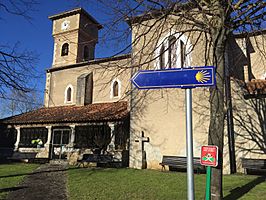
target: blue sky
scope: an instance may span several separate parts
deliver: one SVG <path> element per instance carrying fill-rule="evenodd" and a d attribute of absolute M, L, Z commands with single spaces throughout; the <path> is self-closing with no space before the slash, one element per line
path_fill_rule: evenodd
<path fill-rule="evenodd" d="M 115 38 L 113 34 L 112 36 L 107 32 L 109 31 L 108 22 L 112 21 L 113 13 L 110 13 L 110 9 L 103 6 L 95 0 L 39 0 L 39 5 L 36 5 L 34 9 L 37 10 L 30 13 L 32 19 L 30 22 L 21 17 L 9 14 L 0 9 L 0 23 L 1 29 L 0 36 L 0 45 L 8 45 L 12 46 L 17 42 L 19 42 L 21 48 L 36 52 L 39 56 L 39 60 L 36 64 L 36 67 L 41 74 L 41 78 L 38 82 L 38 94 L 43 99 L 43 95 L 45 83 L 45 70 L 51 67 L 53 50 L 52 23 L 48 18 L 49 16 L 78 7 L 82 7 L 96 19 L 100 23 L 105 27 L 100 32 L 100 38 L 99 43 L 96 47 L 96 58 L 106 57 L 111 56 L 118 52 L 131 42 L 129 37 L 126 41 L 120 36 L 121 32 L 117 31 L 113 26 L 110 27 L 116 30 L 116 35 L 121 45 L 117 45 L 117 41 L 111 40 L 113 41 L 107 40 L 111 38 Z M 117 28 L 125 30 L 126 25 L 125 23 Z M 107 35 L 110 38 L 103 37 Z"/>
<path fill-rule="evenodd" d="M 33 8 L 37 10 L 30 13 L 32 20 L 28 21 L 21 17 L 9 14 L 5 12 L 0 13 L 1 21 L 0 19 L 1 31 L 0 44 L 8 45 L 12 46 L 19 41 L 21 49 L 25 49 L 36 52 L 39 56 L 39 60 L 36 64 L 36 68 L 42 73 L 41 79 L 38 83 L 38 92 L 42 99 L 43 98 L 43 94 L 45 82 L 45 69 L 51 68 L 52 60 L 53 46 L 52 27 L 52 23 L 47 17 L 55 14 L 78 7 L 82 7 L 96 19 L 97 21 L 105 26 L 111 15 L 111 13 L 106 13 L 104 8 L 95 1 L 91 0 L 84 1 L 56 0 L 40 0 L 38 5 Z M 96 48 L 96 58 L 107 57 L 113 55 L 114 49 L 111 43 L 109 45 L 105 42 L 100 40 Z M 101 37 L 107 29 L 103 29 L 100 33 Z M 116 51 L 123 48 L 123 43 Z M 125 24 L 121 26 L 124 28 Z"/>

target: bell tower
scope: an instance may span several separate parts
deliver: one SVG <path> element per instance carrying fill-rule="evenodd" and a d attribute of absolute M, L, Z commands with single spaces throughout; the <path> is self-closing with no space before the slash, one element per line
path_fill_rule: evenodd
<path fill-rule="evenodd" d="M 53 23 L 53 28 L 52 33 L 54 40 L 54 49 L 53 62 L 52 67 L 57 67 L 61 66 L 74 64 L 94 59 L 95 47 L 98 40 L 98 32 L 102 27 L 97 21 L 82 8 L 78 8 L 48 17 Z"/>

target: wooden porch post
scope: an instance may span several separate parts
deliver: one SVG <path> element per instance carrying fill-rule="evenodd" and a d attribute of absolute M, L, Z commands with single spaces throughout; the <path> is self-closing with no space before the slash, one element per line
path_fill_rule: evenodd
<path fill-rule="evenodd" d="M 74 147 L 75 137 L 75 125 L 70 125 L 71 130 L 70 137 L 70 147 Z"/>
<path fill-rule="evenodd" d="M 52 127 L 53 126 L 46 126 L 46 128 L 48 129 L 48 133 L 47 142 L 43 145 L 48 148 L 51 143 Z"/>
<path fill-rule="evenodd" d="M 21 132 L 20 131 L 20 126 L 16 126 L 15 128 L 17 131 L 17 137 L 16 142 L 14 146 L 15 146 L 15 151 L 17 151 L 19 147 L 20 139 Z"/>
<path fill-rule="evenodd" d="M 109 128 L 110 126 L 111 132 L 111 141 L 109 145 L 108 146 L 108 151 L 112 151 L 115 150 L 115 133 L 114 129 L 115 125 L 112 121 L 112 123 L 108 123 Z"/>

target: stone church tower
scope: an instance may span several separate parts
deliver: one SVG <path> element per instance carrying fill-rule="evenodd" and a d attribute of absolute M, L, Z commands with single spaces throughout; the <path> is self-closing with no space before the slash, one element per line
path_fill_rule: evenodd
<path fill-rule="evenodd" d="M 94 59 L 96 42 L 98 42 L 98 32 L 102 27 L 95 19 L 82 8 L 78 8 L 51 16 L 49 18 L 53 23 L 52 33 L 54 40 L 54 46 L 53 61 L 51 69 L 59 69 L 72 66 L 78 63 L 85 63 L 89 61 Z M 68 98 L 63 101 L 69 105 L 75 104 L 78 105 L 83 105 L 92 103 L 92 91 L 93 79 L 92 74 L 83 74 L 77 78 L 77 84 L 75 91 L 75 97 L 73 93 L 74 89 L 73 87 L 76 83 L 72 82 L 66 92 L 69 93 Z M 55 80 L 62 76 L 61 81 L 64 76 L 64 72 L 59 73 L 52 78 L 52 75 L 48 69 L 46 76 L 45 101 L 45 107 L 58 106 L 58 104 L 52 102 L 51 98 L 57 98 L 65 92 L 55 92 Z M 71 80 L 71 77 L 68 77 L 69 81 Z M 76 100 L 72 99 L 76 98 Z"/>
<path fill-rule="evenodd" d="M 102 28 L 100 24 L 82 8 L 78 8 L 73 10 L 54 15 L 49 17 L 53 22 L 53 32 L 52 32 L 54 39 L 54 49 L 53 62 L 52 67 L 57 67 L 61 66 L 74 64 L 94 59 L 95 47 L 98 40 L 98 30 Z"/>

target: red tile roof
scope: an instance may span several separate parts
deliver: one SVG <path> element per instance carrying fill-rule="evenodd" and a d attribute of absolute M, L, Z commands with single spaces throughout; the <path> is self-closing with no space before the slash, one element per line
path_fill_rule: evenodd
<path fill-rule="evenodd" d="M 48 123 L 81 122 L 98 122 L 115 121 L 123 119 L 127 117 L 129 113 L 127 106 L 127 102 L 121 101 L 122 102 L 106 103 L 97 103 L 84 106 L 64 106 L 56 107 L 42 108 L 22 114 L 0 120 L 0 123 L 7 124 L 33 124 Z"/>
<path fill-rule="evenodd" d="M 245 95 L 247 98 L 260 97 L 265 97 L 266 95 L 266 80 L 258 79 L 254 79 L 246 83 L 247 94 Z"/>
<path fill-rule="evenodd" d="M 250 94 L 266 94 L 266 80 L 258 79 L 255 79 L 251 80 L 252 81 L 246 83 L 247 89 Z"/>

